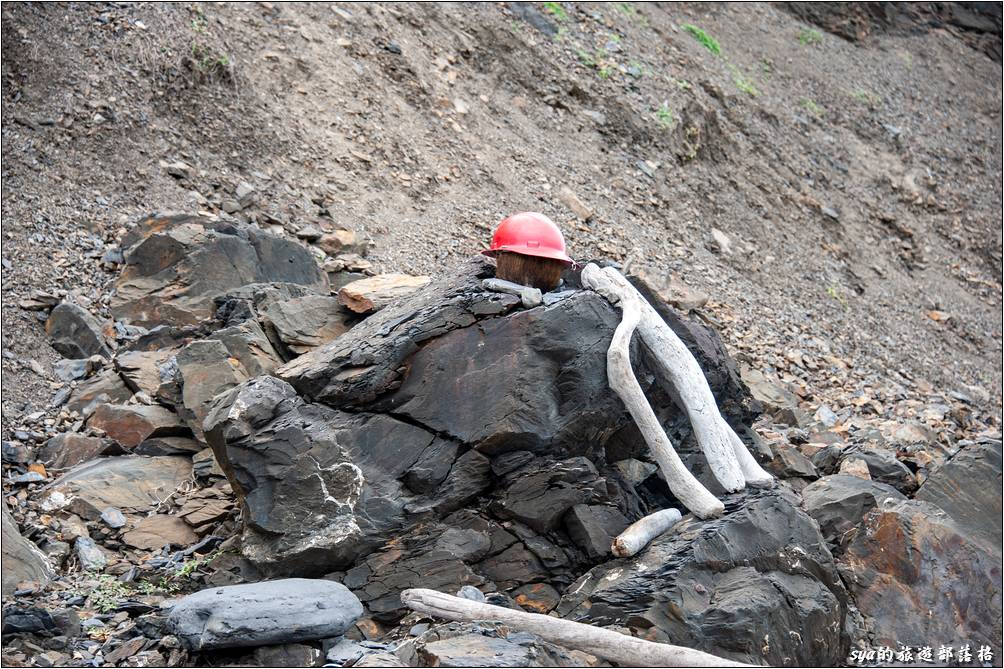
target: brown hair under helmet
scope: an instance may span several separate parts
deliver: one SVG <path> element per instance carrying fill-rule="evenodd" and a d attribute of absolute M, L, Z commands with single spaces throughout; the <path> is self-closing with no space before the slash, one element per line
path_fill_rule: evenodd
<path fill-rule="evenodd" d="M 496 277 L 508 281 L 537 288 L 545 292 L 552 290 L 559 284 L 562 274 L 567 264 L 562 261 L 510 252 L 500 251 L 496 253 Z"/>

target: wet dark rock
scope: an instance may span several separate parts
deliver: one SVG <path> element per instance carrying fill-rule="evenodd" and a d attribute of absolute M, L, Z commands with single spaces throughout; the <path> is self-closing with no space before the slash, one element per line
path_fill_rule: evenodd
<path fill-rule="evenodd" d="M 609 506 L 577 504 L 567 513 L 564 520 L 570 539 L 593 559 L 610 555 L 613 539 L 631 523 L 618 509 Z"/>
<path fill-rule="evenodd" d="M 197 216 L 182 215 L 155 215 L 140 222 L 122 241 L 125 263 L 112 302 L 112 311 L 116 319 L 137 325 L 194 324 L 213 316 L 213 298 L 239 287 L 259 282 L 277 281 L 301 284 L 325 294 L 328 289 L 327 280 L 308 250 L 297 243 L 268 234 L 253 226 L 229 221 L 214 221 Z"/>
<path fill-rule="evenodd" d="M 85 309 L 73 303 L 63 302 L 54 308 L 46 322 L 45 329 L 52 341 L 52 347 L 67 358 L 75 359 L 88 358 L 94 354 L 111 359 L 111 352 L 105 341 L 100 322 Z"/>
<path fill-rule="evenodd" d="M 48 582 L 52 575 L 52 571 L 44 555 L 30 542 L 22 537 L 16 524 L 4 503 L 2 512 L 2 594 L 6 598 L 15 591 L 19 583 L 32 581 L 42 583 Z M 7 613 L 4 610 L 4 632 L 6 635 Z"/>
<path fill-rule="evenodd" d="M 818 522 L 823 535 L 831 545 L 838 546 L 848 543 L 856 535 L 862 520 L 867 513 L 887 499 L 894 500 L 901 500 L 905 497 L 895 489 L 881 482 L 868 480 L 845 474 L 836 474 L 824 477 L 806 487 L 802 492 L 803 504 L 806 512 Z"/>
<path fill-rule="evenodd" d="M 916 498 L 936 505 L 951 516 L 953 520 L 973 537 L 981 538 L 999 550 L 1002 545 L 1002 499 L 1000 494 L 1002 477 L 1002 450 L 1000 441 L 990 440 L 968 446 L 932 472 L 917 492 Z"/>
<path fill-rule="evenodd" d="M 992 547 L 980 537 L 970 532 L 932 504 L 917 500 L 901 500 L 880 505 L 866 516 L 862 528 L 847 548 L 842 560 L 841 571 L 857 606 L 864 618 L 874 643 L 894 647 L 931 645 L 931 639 L 939 639 L 937 643 L 956 646 L 967 643 L 974 647 L 999 643 L 1002 631 L 1001 555 L 999 545 Z"/>
<path fill-rule="evenodd" d="M 749 663 L 824 665 L 840 663 L 846 655 L 848 640 L 843 634 L 847 598 L 832 558 L 815 522 L 797 506 L 797 496 L 780 488 L 766 491 L 752 490 L 728 498 L 725 517 L 707 521 L 685 520 L 633 558 L 610 561 L 591 570 L 570 587 L 556 610 L 560 616 L 592 624 L 626 626 L 647 639 L 675 643 Z"/>
<path fill-rule="evenodd" d="M 202 590 L 180 600 L 169 612 L 168 629 L 190 650 L 210 650 L 224 648 L 249 647 L 305 641 L 334 637 L 344 634 L 364 612 L 359 600 L 341 584 L 325 580 L 301 579 L 285 579 Z"/>

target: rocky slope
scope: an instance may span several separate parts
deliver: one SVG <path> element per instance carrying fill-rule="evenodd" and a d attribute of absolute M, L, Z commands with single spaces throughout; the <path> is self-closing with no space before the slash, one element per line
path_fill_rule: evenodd
<path fill-rule="evenodd" d="M 765 6 L 510 4 L 488 6 L 19 5 L 3 8 L 4 650 L 6 662 L 139 664 L 368 662 L 463 663 L 481 657 L 572 665 L 597 659 L 485 626 L 437 626 L 402 610 L 396 594 L 416 578 L 449 592 L 470 584 L 504 604 L 556 614 L 753 662 L 830 664 L 868 647 L 942 643 L 979 648 L 1000 638 L 1001 149 L 1000 16 L 949 4 L 865 11 Z M 631 519 L 674 503 L 604 382 L 602 354 L 617 312 L 579 292 L 530 311 L 477 287 L 491 266 L 468 262 L 503 213 L 539 208 L 560 221 L 576 258 L 599 257 L 623 264 L 698 356 L 726 413 L 781 482 L 775 490 L 737 495 L 721 521 L 687 521 L 634 559 L 610 561 L 608 538 Z M 283 575 L 321 576 L 344 583 L 365 608 L 341 639 L 331 629 L 279 646 L 252 631 L 239 651 L 193 645 L 166 607 L 187 591 Z M 693 469 L 704 475 L 687 426 L 668 397 L 652 384 L 649 394 Z M 204 213 L 145 218 L 151 208 Z"/>

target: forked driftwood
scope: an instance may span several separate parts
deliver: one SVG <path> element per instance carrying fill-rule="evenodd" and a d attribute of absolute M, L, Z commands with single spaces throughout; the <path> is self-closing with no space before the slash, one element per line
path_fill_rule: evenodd
<path fill-rule="evenodd" d="M 612 541 L 611 552 L 618 557 L 629 557 L 634 555 L 644 548 L 655 538 L 666 532 L 682 519 L 681 513 L 676 509 L 665 509 L 644 517 L 632 524 Z"/>
<path fill-rule="evenodd" d="M 706 379 L 696 360 L 679 338 L 631 283 L 613 268 L 602 269 L 590 263 L 582 272 L 583 285 L 599 293 L 622 310 L 622 321 L 615 332 L 608 353 L 608 376 L 612 389 L 619 395 L 638 426 L 655 457 L 672 492 L 685 506 L 699 517 L 706 518 L 720 514 L 725 508 L 683 465 L 645 397 L 631 368 L 629 347 L 632 334 L 636 328 L 643 341 L 653 354 L 657 374 L 674 387 L 689 417 L 696 437 L 717 480 L 728 491 L 740 490 L 747 484 L 763 485 L 772 481 L 772 477 L 762 469 L 721 415 Z"/>
<path fill-rule="evenodd" d="M 547 641 L 570 649 L 583 651 L 598 656 L 622 666 L 645 667 L 748 667 L 753 665 L 739 663 L 696 650 L 678 646 L 653 642 L 619 633 L 612 630 L 541 614 L 523 612 L 457 597 L 427 589 L 411 589 L 401 592 L 401 600 L 404 605 L 420 613 L 455 621 L 498 621 L 517 629 L 532 633 Z"/>

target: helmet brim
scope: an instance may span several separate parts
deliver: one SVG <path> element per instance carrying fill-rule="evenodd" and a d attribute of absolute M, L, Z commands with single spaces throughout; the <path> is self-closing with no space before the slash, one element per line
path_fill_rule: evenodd
<path fill-rule="evenodd" d="M 559 261 L 569 266 L 575 265 L 575 262 L 563 252 L 556 250 L 541 248 L 528 248 L 524 246 L 517 247 L 509 246 L 502 246 L 495 249 L 487 249 L 480 252 L 486 256 L 493 257 L 499 252 L 507 252 Z"/>

